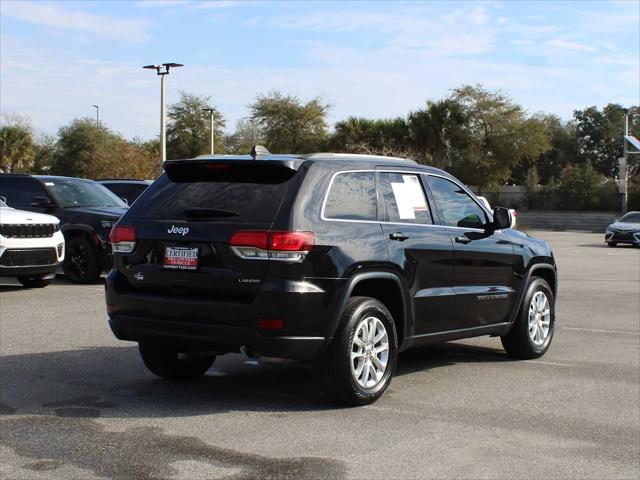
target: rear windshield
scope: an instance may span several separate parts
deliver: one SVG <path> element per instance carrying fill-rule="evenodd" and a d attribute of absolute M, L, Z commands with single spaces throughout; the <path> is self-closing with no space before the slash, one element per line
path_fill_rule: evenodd
<path fill-rule="evenodd" d="M 206 221 L 255 222 L 273 222 L 290 183 L 291 177 L 265 178 L 259 181 L 253 178 L 251 182 L 235 181 L 220 181 L 210 178 L 205 181 L 173 182 L 165 173 L 144 192 L 129 211 L 128 217 L 142 219 Z"/>

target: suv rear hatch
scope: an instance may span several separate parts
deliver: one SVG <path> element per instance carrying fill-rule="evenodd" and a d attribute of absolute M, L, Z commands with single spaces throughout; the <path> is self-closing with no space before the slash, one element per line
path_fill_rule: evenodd
<path fill-rule="evenodd" d="M 257 294 L 267 272 L 268 259 L 242 259 L 230 247 L 229 240 L 237 230 L 266 231 L 271 229 L 300 163 L 291 161 L 245 160 L 185 160 L 165 162 L 165 173 L 144 192 L 114 229 L 112 233 L 114 243 L 132 235 L 135 243 L 132 254 L 116 255 L 116 267 L 126 279 L 125 285 L 133 290 L 164 295 L 251 303 Z"/>

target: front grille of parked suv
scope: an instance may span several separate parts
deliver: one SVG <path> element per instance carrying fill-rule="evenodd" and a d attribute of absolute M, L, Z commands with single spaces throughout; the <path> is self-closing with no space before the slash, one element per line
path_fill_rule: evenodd
<path fill-rule="evenodd" d="M 51 237 L 60 228 L 55 224 L 2 224 L 0 227 L 0 235 L 1 235 L 7 238 L 40 238 Z"/>
<path fill-rule="evenodd" d="M 53 265 L 57 263 L 56 248 L 44 248 L 42 249 L 6 249 L 0 258 L 0 266 L 5 267 L 45 266 Z"/>

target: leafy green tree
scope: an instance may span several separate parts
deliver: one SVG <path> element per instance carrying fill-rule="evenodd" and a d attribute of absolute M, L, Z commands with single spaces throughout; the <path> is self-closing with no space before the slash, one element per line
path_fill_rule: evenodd
<path fill-rule="evenodd" d="M 540 182 L 544 184 L 559 180 L 565 167 L 572 164 L 576 163 L 578 155 L 578 140 L 576 126 L 575 122 L 564 122 L 556 116 L 552 115 L 545 115 L 543 119 L 550 143 L 550 149 L 542 153 L 536 160 L 536 167 L 540 177 Z"/>
<path fill-rule="evenodd" d="M 97 125 L 94 119 L 87 117 L 73 120 L 69 125 L 59 128 L 56 151 L 54 155 L 51 173 L 58 175 L 92 178 L 93 173 L 91 167 L 97 152 L 106 150 L 115 135 L 103 124 Z"/>
<path fill-rule="evenodd" d="M 500 92 L 492 92 L 479 85 L 473 86 L 468 85 L 454 90 L 449 100 L 458 105 L 463 123 L 456 131 L 455 142 L 451 142 L 450 170 L 465 183 L 478 185 L 480 189 L 488 185 L 502 184 L 510 178 L 512 168 L 524 158 L 534 158 L 549 149 L 549 142 L 543 125 L 535 117 L 528 117 L 522 107 L 516 104 L 507 96 Z"/>
<path fill-rule="evenodd" d="M 182 159 L 191 158 L 204 154 L 210 153 L 210 113 L 202 110 L 206 108 L 211 108 L 211 97 L 195 95 L 180 91 L 180 101 L 169 106 L 168 111 L 167 144 L 167 159 Z M 225 121 L 220 112 L 214 108 L 214 128 L 215 152 L 224 152 L 222 141 L 224 133 Z"/>
<path fill-rule="evenodd" d="M 5 124 L 0 129 L 0 166 L 5 165 L 14 173 L 27 172 L 29 171 L 33 162 L 33 157 L 36 151 L 36 147 L 34 144 L 32 125 L 25 119 L 13 116 L 5 119 Z"/>
<path fill-rule="evenodd" d="M 620 201 L 617 191 L 616 181 L 600 173 L 588 162 L 577 165 L 567 165 L 563 170 L 557 191 L 560 199 L 559 208 L 567 210 L 618 210 Z"/>
<path fill-rule="evenodd" d="M 369 119 L 354 117 L 350 117 L 346 120 L 339 122 L 335 125 L 335 130 L 328 142 L 329 149 L 340 152 L 401 156 L 408 156 L 410 152 L 410 136 L 406 120 L 402 118 L 388 119 Z"/>
<path fill-rule="evenodd" d="M 99 179 L 102 178 L 120 178 L 153 179 L 157 178 L 162 172 L 161 164 L 159 160 L 159 149 L 150 148 L 145 144 L 142 145 L 127 141 L 120 137 L 114 137 L 108 144 L 108 149 L 101 149 L 96 152 L 91 163 L 91 178 Z"/>
<path fill-rule="evenodd" d="M 283 95 L 279 92 L 275 91 L 265 95 L 259 95 L 254 103 L 250 105 L 251 116 L 261 130 L 266 148 L 275 153 L 283 153 L 287 152 L 306 153 L 320 150 L 327 138 L 327 122 L 326 117 L 331 105 L 324 103 L 318 96 L 305 103 L 293 95 Z"/>
<path fill-rule="evenodd" d="M 235 130 L 232 134 L 225 136 L 224 143 L 226 153 L 237 154 L 247 154 L 251 151 L 251 147 L 256 144 L 260 144 L 264 143 L 264 135 L 262 131 L 261 126 L 256 124 L 255 120 L 251 118 L 246 117 L 237 121 Z"/>
<path fill-rule="evenodd" d="M 445 99 L 433 102 L 428 101 L 425 109 L 420 109 L 408 115 L 408 126 L 410 133 L 410 139 L 412 147 L 421 162 L 430 164 L 440 168 L 451 168 L 454 148 L 464 146 L 467 142 L 463 128 L 465 121 L 465 117 L 460 105 L 451 99 Z"/>
<path fill-rule="evenodd" d="M 31 168 L 31 173 L 36 174 L 47 174 L 53 165 L 56 146 L 56 136 L 48 134 L 43 134 L 34 142 L 35 151 Z"/>
<path fill-rule="evenodd" d="M 93 119 L 84 118 L 75 120 L 60 129 L 50 173 L 61 175 L 98 179 L 103 178 L 136 178 L 147 179 L 154 178 L 161 172 L 161 166 L 158 151 L 136 142 L 129 142 L 117 134 L 108 129 L 104 124 L 97 125 Z"/>
<path fill-rule="evenodd" d="M 576 123 L 578 142 L 579 163 L 591 162 L 596 171 L 608 176 L 613 176 L 617 174 L 618 164 L 618 158 L 622 157 L 623 149 L 624 121 L 624 112 L 623 107 L 617 104 L 608 104 L 601 110 L 594 106 L 581 110 L 575 110 L 574 115 Z M 634 106 L 629 109 L 629 133 L 640 139 L 640 107 Z"/>

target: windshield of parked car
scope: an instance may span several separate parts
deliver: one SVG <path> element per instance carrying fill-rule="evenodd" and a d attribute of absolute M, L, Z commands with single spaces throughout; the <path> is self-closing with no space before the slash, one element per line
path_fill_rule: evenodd
<path fill-rule="evenodd" d="M 623 216 L 620 220 L 620 222 L 631 223 L 640 223 L 640 212 L 630 212 Z"/>
<path fill-rule="evenodd" d="M 84 207 L 126 207 L 125 203 L 110 191 L 101 185 L 90 180 L 59 178 L 53 179 L 45 179 L 43 182 L 46 187 L 57 199 L 60 204 L 63 208 Z"/>

